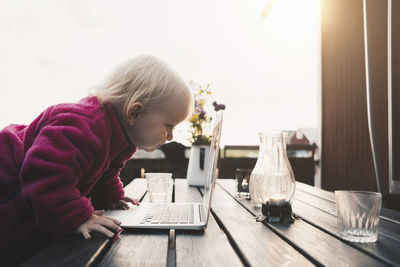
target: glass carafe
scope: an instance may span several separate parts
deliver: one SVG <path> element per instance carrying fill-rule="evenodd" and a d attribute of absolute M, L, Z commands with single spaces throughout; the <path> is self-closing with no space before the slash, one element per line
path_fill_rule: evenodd
<path fill-rule="evenodd" d="M 249 191 L 251 200 L 254 206 L 259 207 L 261 207 L 262 196 L 260 194 L 259 196 L 260 180 L 260 170 L 263 154 L 264 156 L 265 137 L 265 133 L 259 133 L 259 137 L 260 143 L 258 157 L 255 166 L 252 171 L 250 178 Z"/>
<path fill-rule="evenodd" d="M 294 196 L 295 186 L 295 178 L 289 161 L 287 157 L 285 143 L 283 135 L 280 131 L 272 131 L 272 132 L 259 133 L 260 141 L 260 146 L 258 158 L 250 179 L 250 194 L 253 204 L 258 207 L 268 202 L 271 205 L 276 205 L 281 206 L 286 203 L 291 204 Z"/>

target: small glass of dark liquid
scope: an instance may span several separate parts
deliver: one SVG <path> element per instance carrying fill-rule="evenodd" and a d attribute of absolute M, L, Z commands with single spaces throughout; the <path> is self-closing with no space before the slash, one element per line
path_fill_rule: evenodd
<path fill-rule="evenodd" d="M 235 193 L 236 197 L 241 198 L 250 199 L 249 189 L 250 177 L 252 170 L 253 169 L 242 169 L 238 168 L 237 170 L 236 168 L 235 181 Z"/>

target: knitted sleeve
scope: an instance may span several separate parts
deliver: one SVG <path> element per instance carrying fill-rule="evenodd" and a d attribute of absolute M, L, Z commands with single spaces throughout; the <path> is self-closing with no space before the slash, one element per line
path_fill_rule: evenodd
<path fill-rule="evenodd" d="M 96 209 L 106 209 L 108 204 L 124 198 L 125 196 L 122 183 L 119 176 L 120 168 L 111 168 L 105 172 L 103 176 L 100 180 L 95 186 L 92 191 L 92 203 Z"/>
<path fill-rule="evenodd" d="M 54 237 L 64 235 L 72 232 L 93 214 L 93 208 L 88 198 L 82 195 L 76 185 L 90 169 L 101 167 L 105 146 L 104 141 L 98 133 L 102 130 L 90 120 L 79 114 L 70 113 L 57 116 L 44 126 L 40 130 L 26 154 L 22 165 L 20 175 L 21 191 L 23 200 L 33 211 L 38 228 Z"/>

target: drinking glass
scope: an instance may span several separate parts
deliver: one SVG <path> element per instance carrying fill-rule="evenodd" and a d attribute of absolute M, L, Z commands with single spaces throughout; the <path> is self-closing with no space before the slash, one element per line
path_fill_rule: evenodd
<path fill-rule="evenodd" d="M 354 242 L 367 243 L 377 242 L 378 236 L 378 229 L 382 198 L 381 194 L 376 192 L 358 191 L 353 191 L 340 190 L 335 191 L 336 205 L 338 228 L 338 232 L 340 237 L 346 240 Z"/>
<path fill-rule="evenodd" d="M 241 198 L 250 199 L 249 186 L 250 182 L 250 178 L 252 170 L 253 169 L 242 169 L 238 168 L 240 169 L 236 169 L 235 180 L 235 189 L 236 197 Z"/>
<path fill-rule="evenodd" d="M 155 202 L 159 203 L 168 201 L 168 194 L 170 187 L 172 183 L 172 173 L 145 173 L 145 177 L 147 182 L 147 187 L 149 195 L 150 202 Z"/>

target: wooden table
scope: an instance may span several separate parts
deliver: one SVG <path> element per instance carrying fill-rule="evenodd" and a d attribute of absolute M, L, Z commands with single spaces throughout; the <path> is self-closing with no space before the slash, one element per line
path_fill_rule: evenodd
<path fill-rule="evenodd" d="M 400 212 L 383 209 L 381 213 L 378 242 L 371 244 L 350 243 L 342 240 L 337 236 L 334 194 L 302 183 L 297 183 L 295 197 L 292 207 L 297 218 L 292 225 L 272 224 L 256 222 L 254 217 L 261 211 L 252 207 L 249 200 L 238 199 L 234 197 L 234 181 L 230 179 L 218 179 L 213 196 L 212 210 L 207 229 L 201 232 L 195 231 L 161 230 L 141 230 L 127 229 L 114 241 L 99 234 L 90 240 L 86 240 L 76 235 L 63 238 L 51 243 L 25 262 L 22 266 L 190 266 L 310 266 L 315 265 L 338 266 L 375 266 L 400 265 Z M 175 179 L 174 188 L 171 197 L 173 202 L 201 201 L 201 189 L 189 187 L 184 179 Z M 127 195 L 136 197 L 147 202 L 146 184 L 144 179 L 136 179 L 125 188 Z"/>

